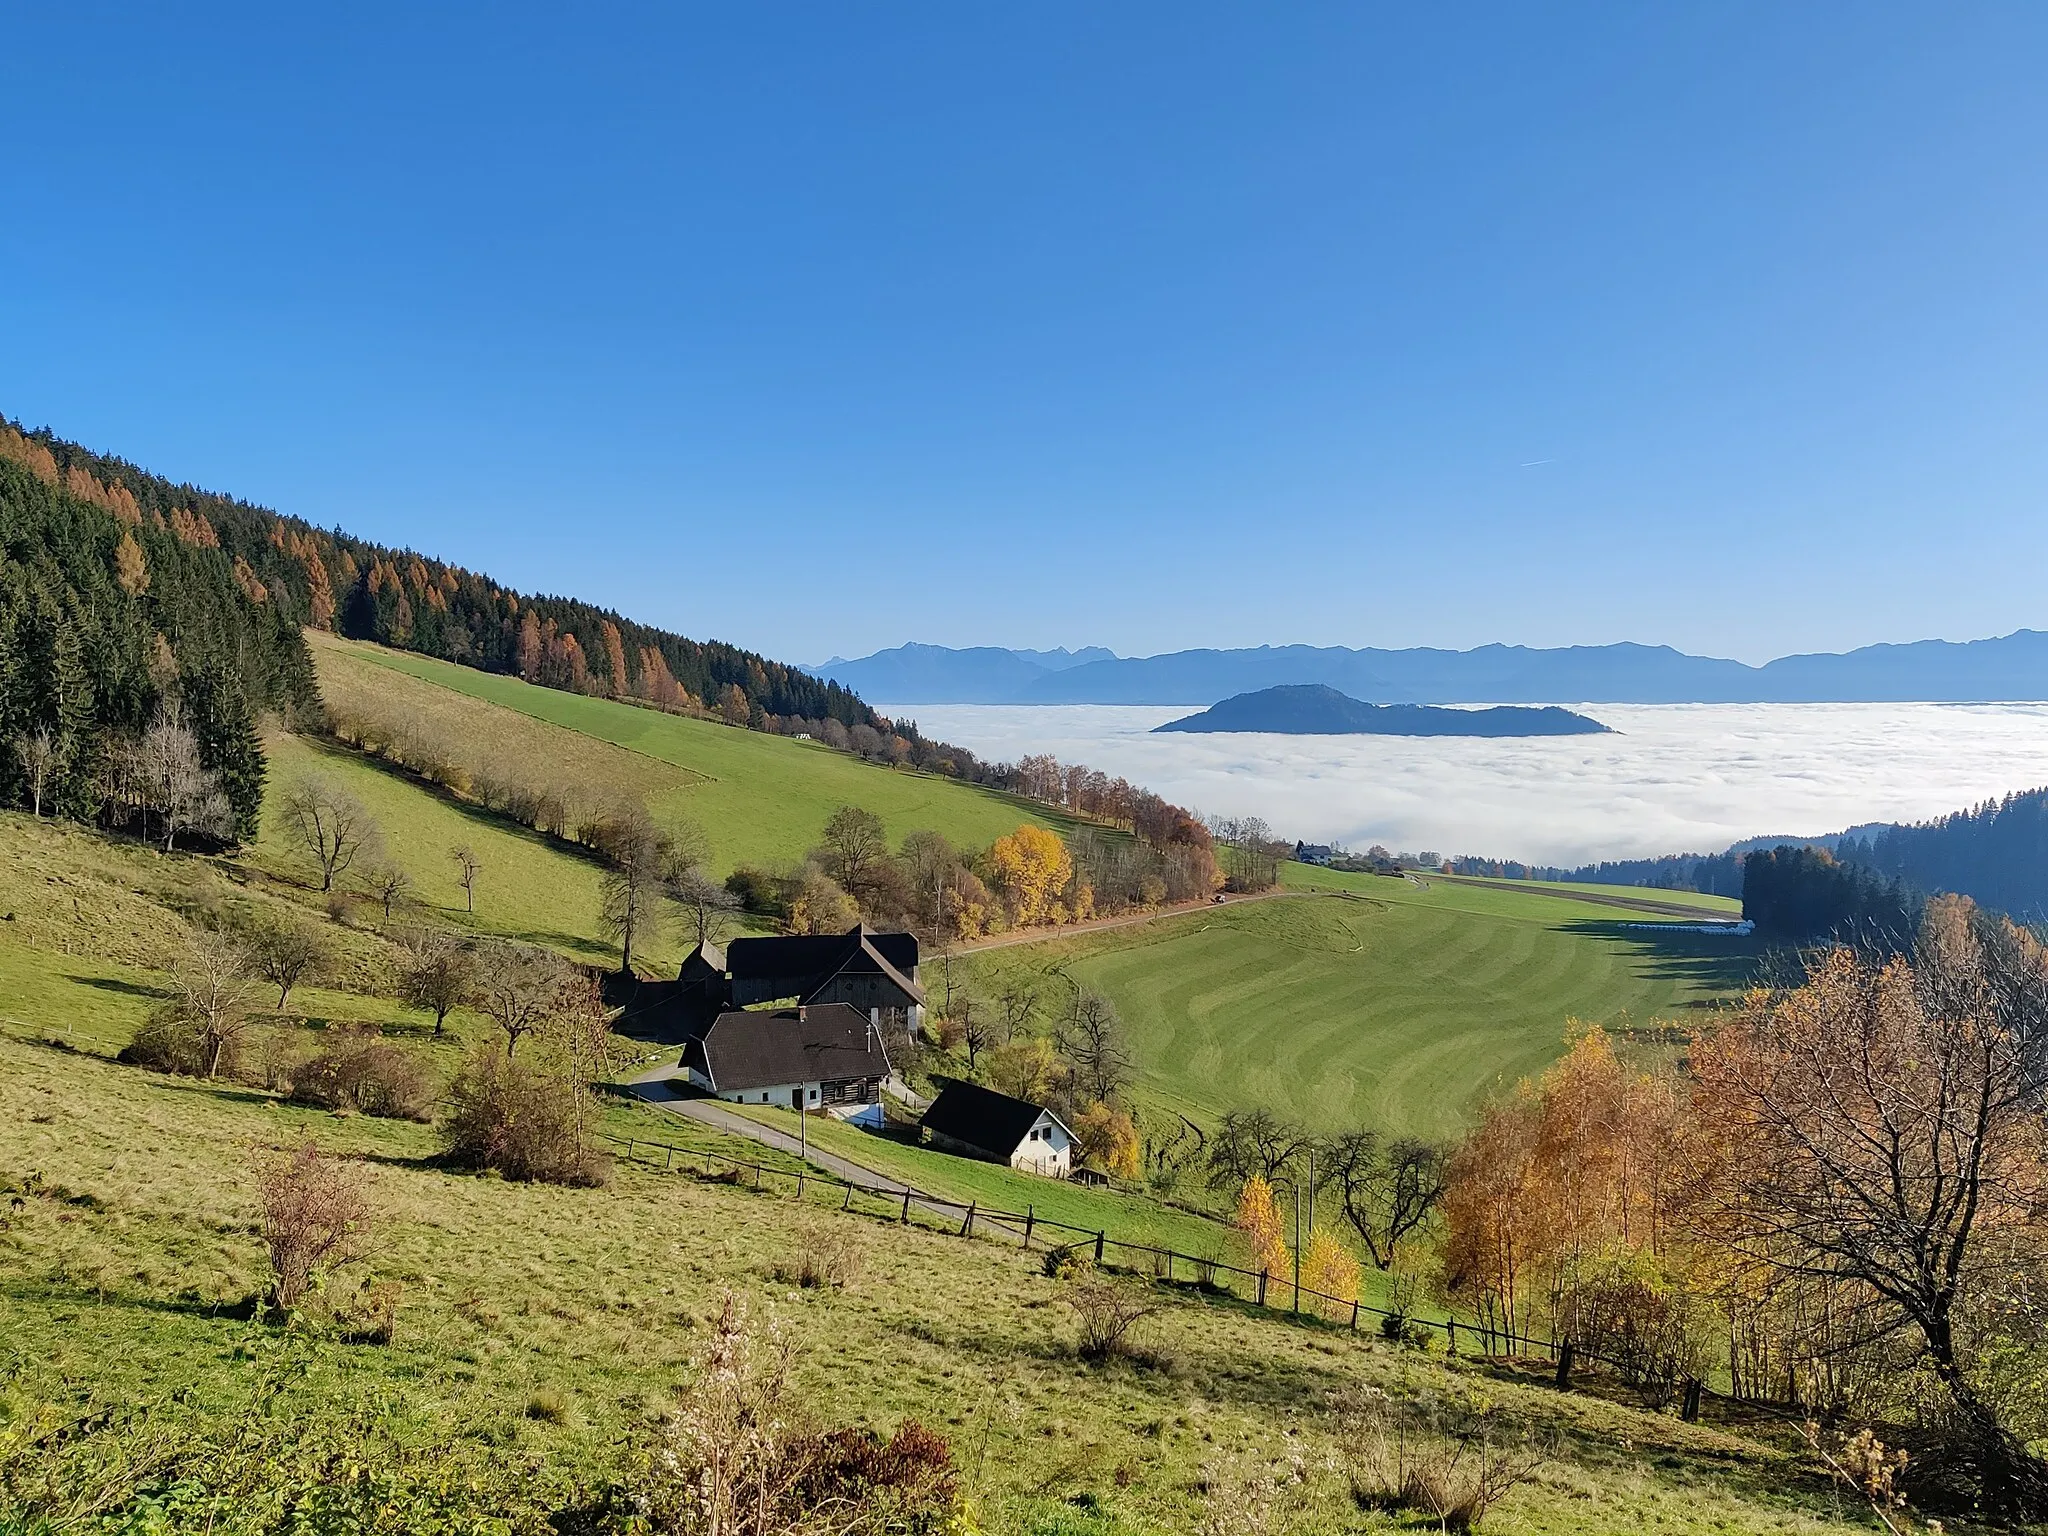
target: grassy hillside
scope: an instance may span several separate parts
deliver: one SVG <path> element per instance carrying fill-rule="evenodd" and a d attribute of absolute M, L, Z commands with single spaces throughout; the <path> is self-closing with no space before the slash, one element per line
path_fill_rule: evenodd
<path fill-rule="evenodd" d="M 0 1167 L 41 1173 L 0 1238 L 0 1308 L 10 1346 L 5 1393 L 14 1405 L 75 1395 L 153 1403 L 190 1388 L 182 1415 L 236 1422 L 266 1376 L 288 1382 L 272 1413 L 321 1426 L 360 1408 L 398 1437 L 448 1456 L 474 1454 L 591 1479 L 615 1471 L 665 1401 L 728 1287 L 745 1296 L 798 1346 L 804 1402 L 831 1418 L 888 1426 L 914 1415 L 952 1438 L 986 1529 L 1032 1536 L 1119 1536 L 1196 1530 L 1221 1490 L 1253 1477 L 1283 1480 L 1274 1533 L 1402 1528 L 1353 1507 L 1345 1491 L 1338 1403 L 1361 1388 L 1486 1397 L 1515 1423 L 1559 1438 L 1551 1466 L 1503 1505 L 1487 1528 L 1501 1532 L 1804 1533 L 1830 1529 L 1827 1495 L 1800 1478 L 1789 1454 L 1726 1431 L 1514 1381 L 1314 1325 L 1297 1326 L 1162 1292 L 1153 1365 L 1090 1368 L 1074 1356 L 1072 1319 L 1033 1256 L 628 1166 L 608 1191 L 567 1191 L 458 1176 L 432 1166 L 425 1128 L 310 1114 L 251 1093 L 158 1079 L 93 1056 L 37 1047 L 0 1028 Z M 284 1336 L 237 1318 L 233 1305 L 262 1282 L 248 1150 L 302 1133 L 370 1163 L 383 1221 L 368 1277 L 404 1287 L 390 1346 L 340 1343 L 330 1324 Z M 801 1245 L 844 1232 L 865 1263 L 849 1289 L 798 1292 L 773 1277 Z"/>
<path fill-rule="evenodd" d="M 796 860 L 816 843 L 826 818 L 841 804 L 860 804 L 882 818 L 893 841 L 916 829 L 934 829 L 962 846 L 983 846 L 1027 821 L 1058 828 L 1070 825 L 1057 814 L 1007 795 L 919 773 L 881 767 L 819 744 L 753 732 L 584 695 L 568 693 L 407 653 L 323 637 L 314 653 L 323 681 L 338 669 L 372 665 L 386 672 L 628 750 L 679 772 L 678 780 L 648 796 L 656 816 L 682 813 L 696 819 L 710 835 L 713 868 L 722 875 L 738 864 Z M 544 755 L 555 737 L 539 732 L 525 738 L 503 725 L 507 740 Z"/>
<path fill-rule="evenodd" d="M 957 974 L 975 991 L 993 993 L 1005 974 L 1022 970 L 1040 975 L 1048 998 L 1064 999 L 1076 984 L 1108 994 L 1132 1030 L 1150 1097 L 1201 1116 L 1256 1103 L 1327 1130 L 1357 1124 L 1429 1134 L 1449 1133 L 1479 1097 L 1540 1069 L 1562 1052 L 1568 1018 L 1625 1027 L 1664 1017 L 1687 1018 L 1740 982 L 1752 948 L 1744 941 L 1623 926 L 1614 909 L 1541 895 L 1438 882 L 1429 885 L 1288 866 L 1290 878 L 1321 891 L 1222 906 L 1146 925 L 961 957 Z"/>

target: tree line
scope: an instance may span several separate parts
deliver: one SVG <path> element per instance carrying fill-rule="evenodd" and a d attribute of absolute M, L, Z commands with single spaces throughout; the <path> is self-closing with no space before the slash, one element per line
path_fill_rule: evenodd
<path fill-rule="evenodd" d="M 2048 788 L 2018 792 L 1920 824 L 1888 827 L 1863 838 L 1845 839 L 1836 848 L 1837 857 L 1909 887 L 1963 894 L 2029 923 L 2048 917 Z"/>

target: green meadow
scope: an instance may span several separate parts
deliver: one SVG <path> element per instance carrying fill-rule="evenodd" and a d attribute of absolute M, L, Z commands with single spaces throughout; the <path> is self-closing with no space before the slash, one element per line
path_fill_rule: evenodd
<path fill-rule="evenodd" d="M 1750 941 L 1626 926 L 1612 907 L 1439 881 L 1428 885 L 1287 866 L 1289 877 L 1317 891 L 1213 907 L 1136 927 L 969 954 L 956 961 L 956 980 L 990 996 L 1014 973 L 1034 974 L 1052 1007 L 1083 986 L 1110 996 L 1131 1031 L 1148 1099 L 1206 1120 L 1234 1107 L 1262 1106 L 1326 1131 L 1354 1125 L 1437 1136 L 1455 1132 L 1476 1102 L 1541 1069 L 1562 1053 L 1572 1019 L 1632 1032 L 1659 1020 L 1693 1022 L 1743 982 L 1753 950 Z"/>

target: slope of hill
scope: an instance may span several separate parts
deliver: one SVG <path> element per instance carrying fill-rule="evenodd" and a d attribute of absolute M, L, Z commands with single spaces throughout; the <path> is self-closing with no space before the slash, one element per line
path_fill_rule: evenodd
<path fill-rule="evenodd" d="M 621 749 L 642 765 L 674 774 L 673 782 L 649 796 L 649 808 L 658 815 L 688 815 L 709 834 L 712 866 L 720 875 L 743 863 L 766 864 L 797 859 L 816 843 L 828 815 L 842 804 L 857 804 L 880 815 L 893 841 L 916 829 L 937 830 L 962 847 L 981 847 L 1024 822 L 1069 829 L 1074 822 L 1047 807 L 990 789 L 903 768 L 882 767 L 813 742 L 761 733 L 531 684 L 511 677 L 355 642 L 326 640 L 315 651 L 324 676 L 367 666 L 392 677 L 394 686 L 427 691 L 407 694 L 429 709 L 438 695 L 458 709 L 471 700 L 496 711 L 500 728 L 512 732 L 509 716 L 540 723 L 533 737 L 507 736 L 508 750 L 545 756 L 548 727 Z"/>
<path fill-rule="evenodd" d="M 1659 918 L 1543 894 L 1342 874 L 1287 865 L 1289 882 L 1323 894 L 1232 904 L 1128 929 L 974 953 L 957 963 L 959 979 L 978 995 L 993 995 L 1010 976 L 1033 977 L 1054 1010 L 1080 985 L 1109 995 L 1132 1032 L 1146 1096 L 1206 1120 L 1230 1108 L 1262 1106 L 1326 1131 L 1355 1126 L 1434 1135 L 1455 1131 L 1476 1099 L 1538 1071 L 1562 1053 L 1572 1017 L 1621 1029 L 1691 1012 L 1741 985 L 1753 950 L 1744 940 L 1638 928 Z"/>
<path fill-rule="evenodd" d="M 1556 706 L 1500 706 L 1456 709 L 1414 704 L 1374 705 L 1321 685 L 1283 685 L 1225 699 L 1203 711 L 1155 727 L 1155 732 L 1256 732 L 1290 734 L 1366 734 L 1423 737 L 1523 737 L 1606 733 L 1609 728 L 1594 720 Z"/>
<path fill-rule="evenodd" d="M 1148 657 L 1105 659 L 1034 677 L 1006 668 L 979 672 L 952 660 L 969 653 L 919 646 L 919 677 L 945 677 L 944 695 L 873 693 L 900 702 L 1206 704 L 1234 695 L 1285 684 L 1320 684 L 1379 703 L 1627 703 L 1846 702 L 2033 700 L 2048 698 L 2048 634 L 2022 630 L 2006 636 L 1959 643 L 1935 640 L 1865 647 L 1848 653 L 1787 656 L 1756 667 L 1730 660 L 1687 655 L 1671 648 L 1630 643 L 1546 649 L 1494 644 L 1465 651 L 1289 646 L 1179 651 Z M 834 666 L 836 677 L 865 680 L 876 657 Z"/>

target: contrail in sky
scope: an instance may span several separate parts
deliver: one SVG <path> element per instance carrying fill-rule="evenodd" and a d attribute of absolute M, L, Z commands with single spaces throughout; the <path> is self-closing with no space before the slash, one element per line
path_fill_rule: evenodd
<path fill-rule="evenodd" d="M 1529 461 L 1524 463 L 1519 467 L 1536 467 L 1540 465 L 1556 462 L 1555 458 L 1536 461 Z"/>

